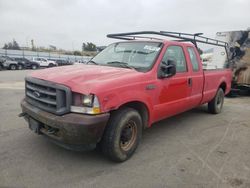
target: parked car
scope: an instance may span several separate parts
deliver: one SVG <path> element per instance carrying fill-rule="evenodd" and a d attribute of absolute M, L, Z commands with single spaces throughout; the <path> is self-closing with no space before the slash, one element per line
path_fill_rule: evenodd
<path fill-rule="evenodd" d="M 57 66 L 57 63 L 56 62 L 51 60 L 47 60 L 46 58 L 38 57 L 33 57 L 32 61 L 37 62 L 40 66 L 41 67 L 52 67 Z"/>
<path fill-rule="evenodd" d="M 35 62 L 23 57 L 16 57 L 18 58 L 14 58 L 18 63 L 19 67 L 18 65 L 18 69 L 25 69 L 23 68 L 28 69 L 38 69 L 40 66 L 40 64 L 36 62 Z"/>
<path fill-rule="evenodd" d="M 73 64 L 71 61 L 63 59 L 48 59 L 56 62 L 58 66 L 70 65 L 74 65 Z"/>
<path fill-rule="evenodd" d="M 129 159 L 135 151 L 141 140 L 143 129 L 151 127 L 153 123 L 191 109 L 203 104 L 208 104 L 208 111 L 214 114 L 219 114 L 222 110 L 225 95 L 230 91 L 232 74 L 230 69 L 204 71 L 196 46 L 190 42 L 196 43 L 198 37 L 191 36 L 190 40 L 180 34 L 176 35 L 157 32 L 140 32 L 135 34 L 129 42 L 118 42 L 110 45 L 102 51 L 86 64 L 65 67 L 61 67 L 33 72 L 26 79 L 26 97 L 21 101 L 22 112 L 19 116 L 24 116 L 29 123 L 30 130 L 47 137 L 60 146 L 77 150 L 83 149 L 92 149 L 98 144 L 105 155 L 112 160 L 120 162 Z M 135 40 L 137 35 L 146 33 L 164 36 L 177 36 L 183 42 L 158 39 L 145 39 Z M 116 35 L 120 39 L 130 36 L 134 33 L 107 35 L 114 39 Z"/>
<path fill-rule="evenodd" d="M 14 70 L 18 69 L 18 62 L 14 60 L 14 59 L 7 56 L 2 56 L 0 57 L 1 69 L 5 69 Z"/>

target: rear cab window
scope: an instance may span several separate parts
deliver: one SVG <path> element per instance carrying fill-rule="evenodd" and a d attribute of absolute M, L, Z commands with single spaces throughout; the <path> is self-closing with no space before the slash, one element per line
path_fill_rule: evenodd
<path fill-rule="evenodd" d="M 192 70 L 195 72 L 199 71 L 199 62 L 195 51 L 193 47 L 187 47 L 188 54 L 192 65 Z"/>

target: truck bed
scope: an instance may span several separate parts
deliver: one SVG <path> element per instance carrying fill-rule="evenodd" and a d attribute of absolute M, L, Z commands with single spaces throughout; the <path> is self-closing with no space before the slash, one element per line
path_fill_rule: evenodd
<path fill-rule="evenodd" d="M 231 86 L 232 71 L 229 69 L 216 69 L 214 70 L 204 70 L 204 84 L 203 93 L 202 104 L 206 103 L 212 100 L 215 95 L 217 90 L 219 87 L 221 83 L 225 83 L 225 94 L 229 93 Z"/>

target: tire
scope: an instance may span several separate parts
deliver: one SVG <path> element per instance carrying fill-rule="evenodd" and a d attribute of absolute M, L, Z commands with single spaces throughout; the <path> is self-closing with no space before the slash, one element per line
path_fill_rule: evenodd
<path fill-rule="evenodd" d="M 221 89 L 223 88 L 219 88 L 217 91 L 216 95 L 208 104 L 208 111 L 213 114 L 217 114 L 221 113 L 224 101 L 224 95 L 225 95 L 223 90 Z"/>
<path fill-rule="evenodd" d="M 33 64 L 32 66 L 31 64 L 31 69 L 35 70 L 39 67 L 37 65 Z"/>
<path fill-rule="evenodd" d="M 10 70 L 16 70 L 17 69 L 17 65 L 13 64 L 12 63 L 9 67 Z"/>
<path fill-rule="evenodd" d="M 121 162 L 125 161 L 131 157 L 135 151 L 139 144 L 141 139 L 142 133 L 142 120 L 140 115 L 137 111 L 132 108 L 123 108 L 116 111 L 112 114 L 104 133 L 103 137 L 100 144 L 101 145 L 101 149 L 104 155 L 110 159 L 116 162 Z"/>
<path fill-rule="evenodd" d="M 51 62 L 48 67 L 54 67 L 54 66 Z"/>
<path fill-rule="evenodd" d="M 19 64 L 17 68 L 19 70 L 21 70 L 25 67 L 23 65 Z"/>

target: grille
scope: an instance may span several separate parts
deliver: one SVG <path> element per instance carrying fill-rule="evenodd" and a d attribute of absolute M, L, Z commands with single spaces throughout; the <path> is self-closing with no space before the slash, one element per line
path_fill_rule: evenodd
<path fill-rule="evenodd" d="M 67 113 L 70 111 L 71 99 L 71 92 L 69 88 L 63 85 L 58 84 L 47 81 L 42 80 L 29 77 L 27 77 L 26 80 L 25 84 L 26 92 L 26 101 L 34 106 L 35 106 L 41 109 L 55 114 L 60 115 Z"/>

